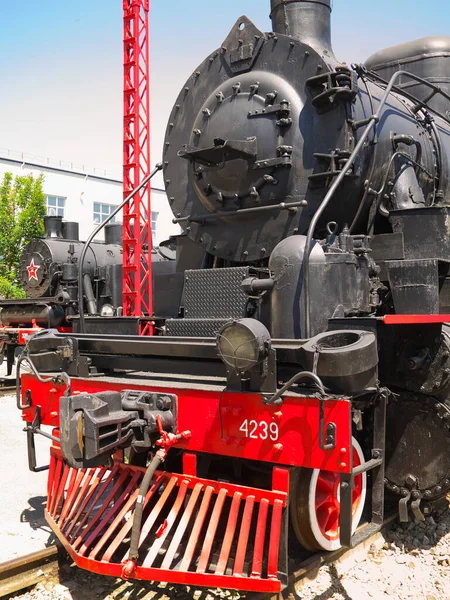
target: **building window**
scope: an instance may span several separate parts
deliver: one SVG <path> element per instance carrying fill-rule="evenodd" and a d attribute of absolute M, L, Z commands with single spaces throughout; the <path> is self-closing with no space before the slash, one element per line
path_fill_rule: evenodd
<path fill-rule="evenodd" d="M 156 233 L 156 227 L 158 215 L 158 212 L 153 212 L 152 210 L 151 215 L 151 223 L 152 235 L 153 239 Z"/>
<path fill-rule="evenodd" d="M 94 202 L 93 209 L 93 220 L 95 224 L 99 224 L 104 222 L 109 216 L 118 206 L 107 204 Z M 111 223 L 115 223 L 115 217 L 109 222 Z"/>
<path fill-rule="evenodd" d="M 47 195 L 46 198 L 47 215 L 52 216 L 59 216 L 64 217 L 64 213 L 66 198 L 58 196 L 51 195 Z"/>

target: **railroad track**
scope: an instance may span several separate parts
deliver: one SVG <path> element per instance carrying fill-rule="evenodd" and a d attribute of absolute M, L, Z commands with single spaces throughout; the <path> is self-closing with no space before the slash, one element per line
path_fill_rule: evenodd
<path fill-rule="evenodd" d="M 11 378 L 1 377 L 0 378 L 0 395 L 6 395 L 11 394 L 15 392 L 15 380 Z"/>
<path fill-rule="evenodd" d="M 35 585 L 45 578 L 51 576 L 57 576 L 59 567 L 58 556 L 59 552 L 58 547 L 55 545 L 44 549 L 0 564 L 0 598 L 4 597 L 16 592 Z"/>

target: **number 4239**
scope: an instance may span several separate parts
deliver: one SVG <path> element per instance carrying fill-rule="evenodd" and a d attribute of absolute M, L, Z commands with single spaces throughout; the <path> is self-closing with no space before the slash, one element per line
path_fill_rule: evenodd
<path fill-rule="evenodd" d="M 269 423 L 265 421 L 259 421 L 245 419 L 238 430 L 243 432 L 246 438 L 253 439 L 260 439 L 264 440 L 269 439 L 275 442 L 279 437 L 279 428 L 277 423 L 273 422 Z"/>

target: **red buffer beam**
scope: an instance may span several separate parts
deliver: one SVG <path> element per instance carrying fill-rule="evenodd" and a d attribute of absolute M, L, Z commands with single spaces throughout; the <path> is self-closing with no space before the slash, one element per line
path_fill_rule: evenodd
<path fill-rule="evenodd" d="M 150 109 L 149 28 L 149 0 L 123 0 L 124 22 L 124 109 L 123 186 L 124 198 L 141 183 L 150 170 L 150 137 L 149 133 Z M 151 201 L 150 182 L 124 207 L 123 215 L 123 316 L 133 316 L 152 315 L 152 275 L 151 254 L 152 242 L 151 219 Z"/>

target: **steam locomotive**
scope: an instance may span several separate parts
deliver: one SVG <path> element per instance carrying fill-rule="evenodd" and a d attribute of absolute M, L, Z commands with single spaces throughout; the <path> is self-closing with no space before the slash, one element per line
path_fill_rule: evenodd
<path fill-rule="evenodd" d="M 426 38 L 377 52 L 363 65 L 346 66 L 334 57 L 330 39 L 331 0 L 271 0 L 272 32 L 263 33 L 245 16 L 240 17 L 223 43 L 207 57 L 186 82 L 171 113 L 164 144 L 163 167 L 168 199 L 183 233 L 176 238 L 176 271 L 157 275 L 153 291 L 152 337 L 135 336 L 136 319 L 128 318 L 120 331 L 101 332 L 102 317 L 90 319 L 83 333 L 40 332 L 29 340 L 23 359 L 33 365 L 35 374 L 23 374 L 19 405 L 28 424 L 30 466 L 36 468 L 32 435 L 43 432 L 41 424 L 53 426 L 46 518 L 76 563 L 82 568 L 109 575 L 251 591 L 280 592 L 289 582 L 288 543 L 314 551 L 351 547 L 382 527 L 385 495 L 398 505 L 400 520 L 421 519 L 450 491 L 450 331 L 449 267 L 450 167 L 450 38 Z"/>
<path fill-rule="evenodd" d="M 26 293 L 27 299 L 0 300 L 0 345 L 2 349 L 1 360 L 6 355 L 8 364 L 7 375 L 11 374 L 17 347 L 24 345 L 26 336 L 42 329 L 55 328 L 64 331 L 70 331 L 72 326 L 69 317 L 79 314 L 78 279 L 78 263 L 84 244 L 79 238 L 79 224 L 74 222 L 64 221 L 58 216 L 46 216 L 44 220 L 44 238 L 33 238 L 25 248 L 20 259 L 19 270 L 20 283 Z M 122 304 L 122 226 L 118 223 L 105 225 L 105 242 L 93 242 L 90 246 L 83 264 L 83 278 L 84 288 L 82 296 L 85 310 L 90 314 L 116 315 Z"/>

